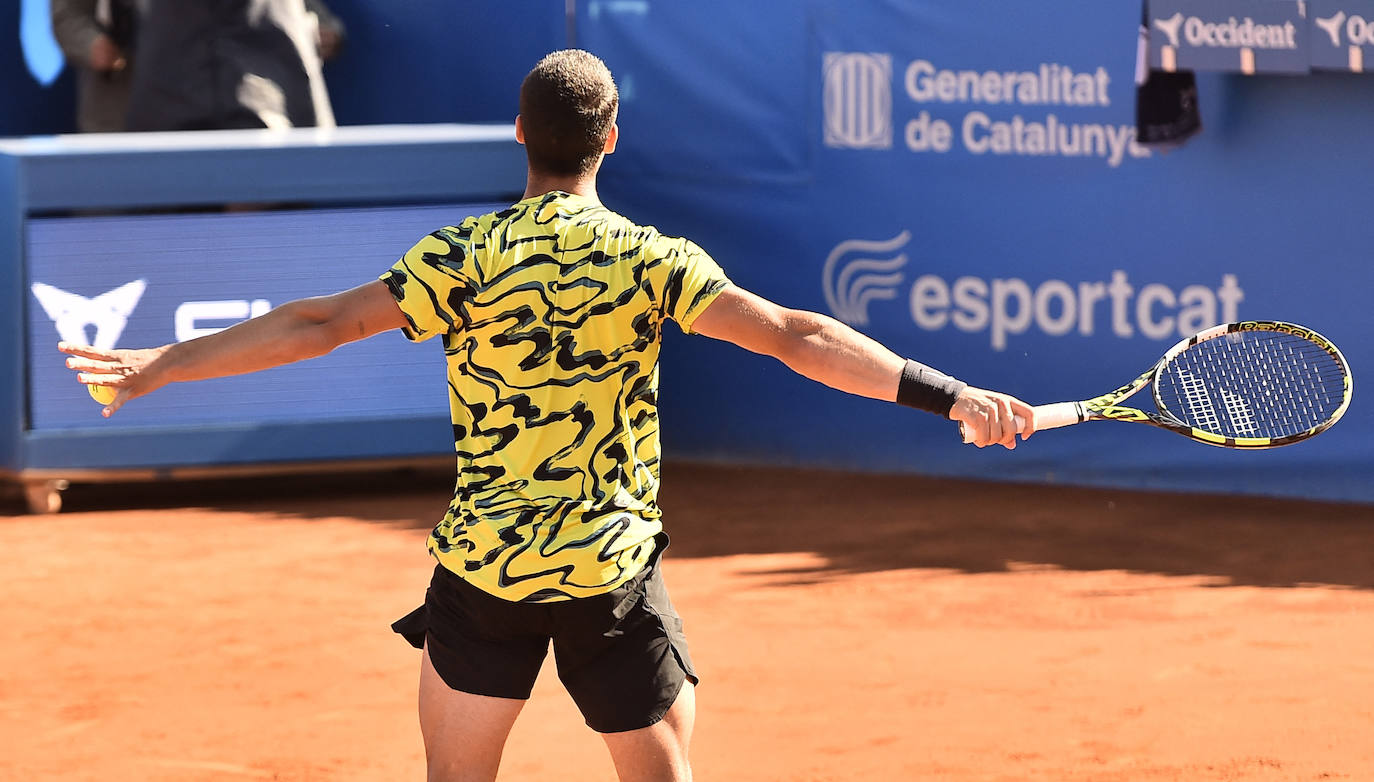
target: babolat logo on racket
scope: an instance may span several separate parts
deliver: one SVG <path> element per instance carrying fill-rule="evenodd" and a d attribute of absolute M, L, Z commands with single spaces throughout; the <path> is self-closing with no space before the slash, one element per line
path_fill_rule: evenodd
<path fill-rule="evenodd" d="M 1270 331 L 1292 335 L 1308 341 L 1322 348 L 1333 355 L 1339 356 L 1339 352 L 1335 345 L 1317 332 L 1295 324 L 1275 321 L 1248 321 L 1235 324 L 1234 331 L 1242 332 L 1247 331 Z"/>

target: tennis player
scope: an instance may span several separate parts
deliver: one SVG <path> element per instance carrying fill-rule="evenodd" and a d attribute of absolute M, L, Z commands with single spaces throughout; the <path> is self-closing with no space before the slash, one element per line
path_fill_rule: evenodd
<path fill-rule="evenodd" d="M 328 353 L 339 345 L 397 328 L 415 342 L 438 336 L 445 348 L 457 463 L 455 498 L 427 541 L 438 563 L 422 606 L 392 626 L 422 652 L 418 707 L 431 780 L 494 780 L 508 733 L 530 692 L 551 643 L 559 676 L 591 727 L 603 735 L 621 780 L 687 780 L 697 678 L 679 618 L 664 587 L 659 560 L 668 542 L 656 503 L 660 455 L 656 408 L 660 338 L 666 322 L 773 357 L 806 377 L 853 394 L 904 404 L 962 422 L 978 446 L 1016 444 L 1015 415 L 1033 432 L 1034 410 L 1011 396 L 975 388 L 893 352 L 827 316 L 781 307 L 732 284 L 717 263 L 696 244 L 632 223 L 599 203 L 595 181 L 602 159 L 617 147 L 618 90 L 603 62 L 587 52 L 567 49 L 541 60 L 523 82 L 515 133 L 528 152 L 528 179 L 523 201 L 425 236 L 378 280 L 331 296 L 298 300 L 213 335 L 149 350 L 107 350 L 61 343 L 80 381 L 118 389 L 104 416 L 169 383 L 247 373 Z"/>

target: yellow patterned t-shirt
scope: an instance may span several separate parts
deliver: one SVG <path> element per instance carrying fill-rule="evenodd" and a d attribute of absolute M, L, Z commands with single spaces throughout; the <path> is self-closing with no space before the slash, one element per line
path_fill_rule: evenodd
<path fill-rule="evenodd" d="M 440 564 L 487 592 L 513 601 L 540 602 L 603 594 L 637 575 L 651 555 L 661 526 L 656 497 L 659 482 L 658 361 L 662 328 L 670 318 L 688 333 L 694 320 L 729 283 L 719 266 L 695 243 L 634 224 L 592 199 L 555 191 L 437 231 L 422 239 L 382 277 L 407 318 L 406 336 L 415 342 L 441 335 L 447 359 L 449 394 L 457 458 L 455 498 L 427 541 Z"/>

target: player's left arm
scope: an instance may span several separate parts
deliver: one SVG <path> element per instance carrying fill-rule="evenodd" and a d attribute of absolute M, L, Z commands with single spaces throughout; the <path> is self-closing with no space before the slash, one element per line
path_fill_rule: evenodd
<path fill-rule="evenodd" d="M 818 313 L 783 307 L 734 285 L 728 285 L 691 324 L 691 331 L 730 342 L 753 352 L 775 357 L 799 374 L 836 389 L 879 400 L 900 401 L 899 395 L 908 361 L 871 338 L 834 319 Z M 1034 410 L 1016 397 L 967 385 L 958 394 L 947 416 L 967 427 L 979 447 L 996 444 L 1014 449 L 1018 432 L 1015 418 L 1019 416 L 1026 423 L 1019 433 L 1028 437 L 1034 430 Z"/>
<path fill-rule="evenodd" d="M 101 413 L 108 418 L 128 400 L 143 396 L 167 384 L 249 373 L 323 355 L 346 343 L 405 326 L 408 321 L 384 282 L 374 281 L 340 293 L 297 300 L 282 305 L 261 316 L 237 324 L 225 330 L 188 341 L 154 348 L 103 350 L 84 345 L 58 343 L 59 351 L 68 354 L 67 367 L 79 373 L 76 379 L 85 384 L 110 386 L 118 390 L 114 399 Z"/>

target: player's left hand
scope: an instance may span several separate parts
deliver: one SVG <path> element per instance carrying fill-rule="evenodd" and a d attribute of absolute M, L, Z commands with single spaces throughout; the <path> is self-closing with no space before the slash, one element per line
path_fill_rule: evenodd
<path fill-rule="evenodd" d="M 124 349 L 106 350 L 87 345 L 59 342 L 57 350 L 68 355 L 66 367 L 78 373 L 76 379 L 85 385 L 109 387 L 115 391 L 114 399 L 106 404 L 102 411 L 103 417 L 109 417 L 131 399 L 148 394 L 166 384 L 163 373 L 155 370 L 154 363 L 166 352 L 167 347 L 143 349 Z"/>
<path fill-rule="evenodd" d="M 968 386 L 959 395 L 950 412 L 950 418 L 961 425 L 962 430 L 973 435 L 970 441 L 980 448 L 995 444 L 999 444 L 1009 449 L 1015 449 L 1018 433 L 1024 441 L 1035 431 L 1035 415 L 1033 407 L 1010 395 Z"/>

